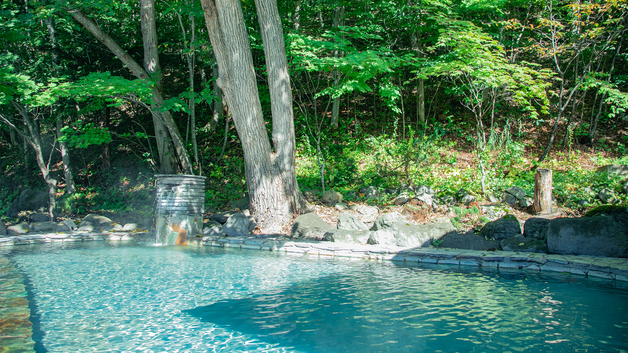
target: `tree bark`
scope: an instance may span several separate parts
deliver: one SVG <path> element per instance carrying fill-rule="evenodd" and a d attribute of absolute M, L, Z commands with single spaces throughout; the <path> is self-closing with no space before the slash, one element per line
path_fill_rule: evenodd
<path fill-rule="evenodd" d="M 538 169 L 535 177 L 534 200 L 533 206 L 536 212 L 540 214 L 552 214 L 552 171 L 548 169 Z"/>
<path fill-rule="evenodd" d="M 61 141 L 64 134 L 62 131 L 63 124 L 60 113 L 56 112 L 56 124 L 57 136 L 59 140 L 60 150 L 62 157 L 63 168 L 66 185 L 65 189 L 67 194 L 72 194 L 75 190 L 75 184 L 70 164 L 71 162 L 69 154 L 69 149 L 66 143 Z M 49 16 L 44 19 L 48 30 L 51 47 L 52 64 L 55 75 L 58 77 L 59 68 L 58 63 L 57 44 L 53 19 L 53 17 Z"/>
<path fill-rule="evenodd" d="M 305 207 L 305 202 L 298 188 L 294 167 L 294 125 L 292 119 L 292 99 L 282 30 L 275 0 L 257 0 L 258 15 L 262 32 L 271 93 L 271 109 L 273 113 L 273 139 L 275 153 L 271 148 L 262 114 L 249 41 L 245 25 L 241 6 L 239 0 L 201 0 L 209 36 L 217 61 L 220 75 L 217 81 L 223 92 L 224 98 L 230 110 L 243 147 L 246 179 L 250 198 L 250 211 L 257 221 L 260 229 L 264 232 L 279 232 L 292 218 L 292 214 L 301 213 Z"/>
<path fill-rule="evenodd" d="M 11 99 L 11 103 L 21 116 L 26 128 L 25 134 L 21 131 L 7 119 L 4 116 L 0 115 L 0 119 L 1 119 L 21 136 L 25 142 L 29 144 L 33 149 L 35 153 L 35 158 L 43 178 L 48 187 L 49 197 L 49 215 L 54 222 L 55 216 L 55 209 L 56 201 L 55 197 L 57 188 L 57 181 L 50 173 L 49 165 L 45 162 L 43 154 L 43 144 L 39 130 L 33 121 L 30 119 L 29 112 L 17 102 Z M 51 151 L 53 154 L 54 148 Z"/>
<path fill-rule="evenodd" d="M 160 89 L 156 84 L 153 88 L 153 102 L 151 110 L 155 127 L 155 133 L 157 138 L 158 150 L 160 157 L 160 169 L 162 165 L 161 163 L 162 155 L 167 155 L 174 156 L 174 154 L 164 150 L 163 143 L 169 141 L 173 144 L 182 166 L 182 170 L 189 173 L 193 173 L 190 162 L 178 128 L 169 111 L 160 112 L 158 108 L 162 105 L 164 100 Z M 101 28 L 78 9 L 65 9 L 69 14 L 86 29 L 98 40 L 104 45 L 120 60 L 126 65 L 134 76 L 140 79 L 147 79 L 151 76 L 127 53 L 110 37 L 100 29 Z M 173 157 L 164 157 L 164 162 L 166 166 L 160 171 L 164 173 L 171 170 L 176 170 L 168 159 Z M 149 60 L 145 60 L 150 65 L 154 64 Z M 172 147 L 169 147 L 169 151 L 172 151 Z M 160 140 L 162 144 L 160 147 Z"/>
<path fill-rule="evenodd" d="M 332 111 L 331 124 L 334 128 L 338 128 L 339 120 L 340 96 L 333 99 Z M 343 24 L 345 10 L 344 6 L 334 9 L 333 27 L 336 28 Z M 337 89 L 340 82 L 340 78 L 341 74 L 338 70 L 334 70 L 333 73 L 334 83 L 334 87 Z M 342 51 L 338 50 L 334 50 L 334 57 L 338 58 L 343 55 Z"/>

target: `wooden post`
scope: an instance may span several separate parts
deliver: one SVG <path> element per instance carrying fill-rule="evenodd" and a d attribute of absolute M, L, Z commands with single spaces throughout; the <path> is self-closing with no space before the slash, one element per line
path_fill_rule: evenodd
<path fill-rule="evenodd" d="M 552 171 L 549 169 L 538 169 L 535 178 L 534 201 L 533 205 L 535 210 L 538 214 L 552 214 Z"/>

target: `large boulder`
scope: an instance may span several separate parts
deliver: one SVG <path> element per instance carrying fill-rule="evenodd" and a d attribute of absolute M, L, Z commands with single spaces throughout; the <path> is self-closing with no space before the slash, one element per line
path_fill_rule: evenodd
<path fill-rule="evenodd" d="M 550 220 L 541 218 L 529 218 L 524 224 L 524 232 L 523 234 L 525 238 L 532 238 L 545 241 L 547 237 L 547 233 L 549 226 Z"/>
<path fill-rule="evenodd" d="M 215 221 L 221 224 L 223 224 L 227 222 L 228 218 L 238 212 L 234 211 L 225 211 L 227 212 L 215 213 L 217 214 L 212 214 L 209 218 L 210 221 Z"/>
<path fill-rule="evenodd" d="M 493 240 L 487 240 L 483 237 L 479 235 L 471 233 L 465 233 L 461 234 L 456 232 L 449 232 L 439 239 L 434 241 L 434 245 L 443 248 L 451 248 L 475 250 L 482 250 L 487 251 L 500 249 L 500 242 Z"/>
<path fill-rule="evenodd" d="M 29 216 L 29 221 L 32 223 L 49 222 L 53 221 L 52 220 L 49 214 L 43 213 L 34 213 Z"/>
<path fill-rule="evenodd" d="M 521 200 L 525 198 L 526 196 L 526 194 L 524 190 L 519 187 L 515 186 L 513 186 L 504 191 L 504 192 L 513 196 L 518 200 Z"/>
<path fill-rule="evenodd" d="M 7 215 L 11 217 L 17 218 L 20 211 L 29 210 L 40 211 L 44 211 L 48 208 L 49 198 L 48 192 L 44 191 L 35 190 L 27 189 L 22 192 L 18 198 L 16 198 L 10 206 Z"/>
<path fill-rule="evenodd" d="M 369 238 L 368 244 L 377 244 L 389 246 L 410 247 L 418 248 L 431 245 L 433 239 L 438 239 L 451 232 L 455 232 L 455 228 L 450 222 L 415 225 L 407 222 L 403 216 L 396 212 L 383 215 L 376 221 Z"/>
<path fill-rule="evenodd" d="M 84 231 L 88 232 L 97 231 L 107 231 L 113 229 L 113 222 L 108 218 L 103 216 L 92 214 L 90 214 L 85 217 L 81 221 L 79 225 L 79 231 Z"/>
<path fill-rule="evenodd" d="M 568 255 L 583 255 L 617 257 L 628 257 L 628 225 L 626 224 L 628 216 L 628 210 L 624 207 L 609 213 L 600 213 L 578 218 L 559 218 L 550 221 L 547 237 L 548 252 L 552 253 Z"/>
<path fill-rule="evenodd" d="M 351 205 L 351 209 L 357 212 L 360 216 L 362 221 L 366 223 L 371 223 L 375 221 L 378 217 L 379 215 L 379 211 L 378 207 L 359 204 L 357 205 Z"/>
<path fill-rule="evenodd" d="M 391 212 L 382 215 L 376 220 L 371 230 L 374 231 L 392 227 L 396 222 L 405 223 L 406 221 L 405 217 L 398 212 Z"/>
<path fill-rule="evenodd" d="M 294 222 L 291 234 L 293 238 L 302 238 L 319 240 L 323 240 L 326 233 L 334 229 L 332 226 L 321 219 L 317 214 L 313 213 L 307 213 L 297 217 Z"/>
<path fill-rule="evenodd" d="M 321 197 L 321 202 L 326 205 L 329 206 L 333 206 L 337 203 L 340 203 L 343 199 L 343 195 L 336 191 L 332 189 L 323 193 Z"/>
<path fill-rule="evenodd" d="M 248 216 L 241 212 L 237 212 L 229 217 L 225 224 L 221 228 L 222 233 L 228 236 L 246 236 L 250 235 L 257 225 L 255 221 L 252 217 Z"/>
<path fill-rule="evenodd" d="M 32 232 L 43 233 L 55 233 L 60 230 L 59 229 L 63 230 L 63 223 L 49 222 L 35 222 L 30 224 L 30 231 Z"/>
<path fill-rule="evenodd" d="M 353 230 L 335 229 L 337 230 L 332 230 L 324 234 L 324 240 L 329 241 L 342 243 L 363 244 L 367 243 L 370 235 L 370 231 L 366 230 Z"/>
<path fill-rule="evenodd" d="M 547 253 L 547 245 L 545 241 L 533 238 L 527 238 L 522 235 L 517 236 L 506 239 L 501 240 L 500 243 L 502 250 L 507 251 L 528 252 L 543 253 Z"/>
<path fill-rule="evenodd" d="M 348 213 L 343 213 L 338 216 L 337 228 L 340 230 L 367 230 L 370 228 L 366 224 L 357 218 L 352 215 Z"/>
<path fill-rule="evenodd" d="M 0 236 L 4 236 L 7 235 L 7 231 L 3 223 L 0 218 Z"/>
<path fill-rule="evenodd" d="M 30 230 L 30 224 L 27 222 L 20 222 L 20 223 L 8 226 L 7 229 L 7 234 L 10 235 L 16 235 L 27 234 Z"/>
<path fill-rule="evenodd" d="M 370 186 L 366 187 L 366 186 L 360 188 L 360 193 L 364 194 L 365 199 L 376 199 L 380 197 L 381 196 L 379 191 L 377 187 L 373 186 Z"/>
<path fill-rule="evenodd" d="M 224 234 L 222 230 L 223 226 L 222 224 L 214 220 L 210 220 L 207 224 L 205 224 L 202 231 L 204 235 L 215 236 L 223 235 Z"/>
<path fill-rule="evenodd" d="M 507 215 L 495 221 L 487 223 L 482 229 L 479 234 L 487 239 L 492 240 L 496 240 L 501 241 L 501 240 L 520 235 L 521 233 L 521 228 L 518 220 L 513 215 Z"/>

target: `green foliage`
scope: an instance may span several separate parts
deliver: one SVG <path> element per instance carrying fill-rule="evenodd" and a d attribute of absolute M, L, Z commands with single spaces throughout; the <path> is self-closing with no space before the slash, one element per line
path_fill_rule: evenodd
<path fill-rule="evenodd" d="M 61 142 L 66 142 L 70 147 L 83 148 L 93 145 L 99 145 L 111 142 L 111 135 L 108 128 L 97 127 L 92 123 L 83 123 L 80 119 L 71 126 L 67 126 L 61 129 L 64 134 L 59 140 Z"/>

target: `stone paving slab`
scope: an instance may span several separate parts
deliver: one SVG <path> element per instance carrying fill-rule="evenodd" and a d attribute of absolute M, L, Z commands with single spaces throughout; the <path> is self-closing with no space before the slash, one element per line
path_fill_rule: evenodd
<path fill-rule="evenodd" d="M 479 251 L 460 249 L 412 248 L 383 247 L 377 246 L 327 242 L 299 241 L 285 237 L 279 237 L 270 239 L 205 236 L 194 243 L 200 246 L 239 247 L 247 249 L 260 249 L 266 251 L 275 251 L 296 255 L 300 254 L 312 257 L 331 257 L 358 258 L 379 261 L 402 261 L 410 263 L 423 263 L 508 269 L 517 269 L 531 271 L 538 271 L 561 272 L 586 276 L 611 279 L 628 283 L 628 259 L 620 258 L 607 258 L 588 256 L 576 256 L 506 251 Z"/>
<path fill-rule="evenodd" d="M 462 249 L 420 248 L 408 248 L 315 241 L 302 241 L 279 235 L 268 237 L 253 237 L 198 236 L 188 238 L 187 244 L 193 246 L 206 246 L 281 252 L 289 254 L 317 257 L 338 257 L 379 261 L 403 261 L 409 263 L 425 263 L 508 269 L 519 269 L 535 271 L 561 272 L 628 282 L 628 258 L 608 258 L 589 256 L 576 256 L 506 251 L 478 251 Z M 110 232 L 98 232 L 92 233 L 80 231 L 57 233 L 31 234 L 7 237 L 0 237 L 0 248 L 11 246 L 51 242 L 112 241 L 129 241 L 153 236 L 147 232 L 126 232 L 117 230 Z"/>

